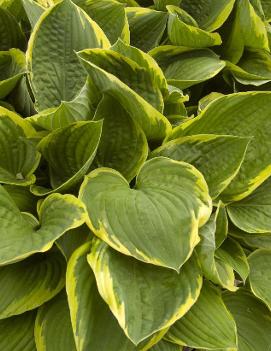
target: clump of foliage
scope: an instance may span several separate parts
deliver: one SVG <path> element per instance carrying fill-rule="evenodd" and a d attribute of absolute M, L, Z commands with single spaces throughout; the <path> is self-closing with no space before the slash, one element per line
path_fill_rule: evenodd
<path fill-rule="evenodd" d="M 271 0 L 0 0 L 0 287 L 0 351 L 168 351 L 194 350 L 269 351 L 271 343 L 271 93 L 271 28 Z"/>

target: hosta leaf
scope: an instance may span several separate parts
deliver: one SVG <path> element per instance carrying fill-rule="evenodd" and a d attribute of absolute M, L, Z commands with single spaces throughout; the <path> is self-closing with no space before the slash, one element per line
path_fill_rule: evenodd
<path fill-rule="evenodd" d="M 28 187 L 23 187 L 11 185 L 3 185 L 3 187 L 8 193 L 19 209 L 22 212 L 36 213 L 37 203 L 38 198 L 33 195 L 30 191 Z"/>
<path fill-rule="evenodd" d="M 28 122 L 15 113 L 8 110 L 0 106 L 0 132 L 2 141 L 0 147 L 0 182 L 8 184 L 26 186 L 34 183 L 36 178 L 33 174 L 39 164 L 40 156 L 39 152 L 36 149 L 34 144 L 27 138 L 35 135 L 35 131 Z"/>
<path fill-rule="evenodd" d="M 179 161 L 185 161 L 195 166 L 204 176 L 209 188 L 210 195 L 215 198 L 226 188 L 238 172 L 244 159 L 249 140 L 250 139 L 231 136 L 213 135 L 196 135 L 183 137 L 170 141 L 153 151 L 152 156 L 164 156 Z"/>
<path fill-rule="evenodd" d="M 93 236 L 91 232 L 87 226 L 85 225 L 84 225 L 77 228 L 68 231 L 56 241 L 56 244 L 59 249 L 65 257 L 67 261 L 68 261 L 71 256 L 76 249 L 80 246 L 89 241 Z"/>
<path fill-rule="evenodd" d="M 112 50 L 117 52 L 132 60 L 146 70 L 152 82 L 152 84 L 160 90 L 163 96 L 168 95 L 168 87 L 166 79 L 163 72 L 154 59 L 148 54 L 141 50 L 137 48 L 124 43 L 120 38 L 111 48 Z"/>
<path fill-rule="evenodd" d="M 231 204 L 227 207 L 227 211 L 232 222 L 239 228 L 249 233 L 262 233 L 271 232 L 271 178 L 268 178 L 267 180 L 246 198 L 240 201 Z"/>
<path fill-rule="evenodd" d="M 218 1 L 214 0 L 181 0 L 181 7 L 191 15 L 193 16 L 201 28 L 207 31 L 213 31 L 219 28 L 226 20 L 232 10 L 235 0 L 222 0 Z"/>
<path fill-rule="evenodd" d="M 140 65 L 134 61 L 112 50 L 91 49 L 93 50 L 84 50 L 79 53 L 79 57 L 81 61 L 94 83 L 101 92 L 110 95 L 115 98 L 130 115 L 141 127 L 145 133 L 148 139 L 157 140 L 164 138 L 171 128 L 169 121 L 156 109 L 139 94 L 148 95 L 148 98 L 158 103 L 161 109 L 163 104 L 161 90 L 152 83 L 152 78 L 146 69 L 142 69 Z M 140 94 L 136 92 L 132 89 L 140 90 Z M 132 88 L 125 84 L 131 84 Z"/>
<path fill-rule="evenodd" d="M 52 300 L 48 302 L 39 308 L 35 324 L 35 339 L 36 343 L 37 351 L 77 351 L 76 348 L 73 336 L 71 323 L 69 309 L 67 301 L 66 293 L 63 292 L 58 295 Z"/>
<path fill-rule="evenodd" d="M 243 289 L 241 289 L 235 293 L 228 293 L 224 294 L 223 299 L 227 307 L 233 316 L 237 325 L 238 339 L 238 351 L 258 351 L 267 350 L 270 346 L 271 320 L 271 315 L 266 306 L 257 299 L 249 292 Z"/>
<path fill-rule="evenodd" d="M 45 9 L 44 7 L 34 0 L 22 0 L 22 3 L 25 11 L 27 15 L 29 21 L 32 27 L 33 28 L 34 28 L 40 17 L 43 13 L 44 13 Z"/>
<path fill-rule="evenodd" d="M 150 351 L 181 351 L 184 349 L 181 346 L 174 344 L 165 340 L 162 340 L 159 342 L 150 349 Z"/>
<path fill-rule="evenodd" d="M 162 157 L 157 157 L 145 163 L 138 174 L 135 189 L 130 189 L 128 182 L 117 171 L 107 168 L 96 169 L 86 177 L 81 187 L 79 196 L 86 205 L 89 217 L 87 224 L 95 234 L 117 250 L 145 262 L 163 266 L 178 270 L 191 255 L 194 247 L 199 242 L 198 231 L 198 226 L 202 226 L 209 218 L 211 207 L 211 202 L 206 184 L 202 175 L 192 166 L 186 163 L 175 161 Z"/>
<path fill-rule="evenodd" d="M 76 346 L 78 351 L 98 350 L 101 351 L 136 351 L 135 345 L 127 338 L 107 305 L 98 293 L 95 277 L 87 261 L 87 255 L 90 251 L 91 247 L 91 243 L 86 243 L 75 251 L 68 263 L 67 274 L 67 290 L 69 306 Z"/>
<path fill-rule="evenodd" d="M 269 51 L 269 47 L 267 31 L 264 23 L 257 13 L 252 5 L 249 0 L 236 0 L 235 12 L 229 27 L 228 34 L 223 40 L 223 53 L 225 58 L 235 64 L 238 62 L 242 55 L 245 47 L 249 48 L 258 49 L 264 49 Z"/>
<path fill-rule="evenodd" d="M 201 240 L 199 244 L 196 249 L 198 254 L 204 276 L 210 280 L 214 283 L 219 285 L 226 289 L 231 291 L 235 291 L 237 289 L 234 285 L 234 274 L 233 267 L 229 263 L 224 261 L 220 259 L 215 256 L 216 252 L 216 220 L 219 209 L 211 216 L 209 221 L 200 229 L 200 234 Z"/>
<path fill-rule="evenodd" d="M 99 167 L 103 166 L 110 167 L 118 171 L 130 182 L 137 174 L 142 165 L 146 161 L 148 154 L 148 144 L 144 133 L 141 128 L 137 125 L 121 105 L 115 99 L 105 95 L 98 107 L 95 116 L 95 120 L 103 120 L 103 130 L 95 162 Z M 113 105 L 115 109 L 111 109 Z"/>
<path fill-rule="evenodd" d="M 245 282 L 249 274 L 249 267 L 247 259 L 243 249 L 240 244 L 231 238 L 227 238 L 220 247 L 216 250 L 215 255 L 216 257 L 230 265 L 239 275 L 243 281 L 244 282 Z"/>
<path fill-rule="evenodd" d="M 211 133 L 218 134 L 230 134 L 238 136 L 252 137 L 251 141 L 248 146 L 246 156 L 237 175 L 223 193 L 223 202 L 240 200 L 248 195 L 271 175 L 271 155 L 266 151 L 270 141 L 271 120 L 269 110 L 271 106 L 271 94 L 268 92 L 244 92 L 221 97 L 212 102 L 199 116 L 175 129 L 169 139 L 175 139 L 181 136 L 188 135 Z"/>
<path fill-rule="evenodd" d="M 28 119 L 32 123 L 47 130 L 52 130 L 66 127 L 71 124 L 78 121 L 83 121 L 92 119 L 94 115 L 95 111 L 95 105 L 98 98 L 93 91 L 93 87 L 90 81 L 87 80 L 86 84 L 84 85 L 82 89 L 76 97 L 71 101 L 62 101 L 58 107 L 52 108 L 47 109 L 42 111 L 37 114 L 30 117 Z"/>
<path fill-rule="evenodd" d="M 77 122 L 72 124 L 67 127 L 58 129 L 52 132 L 41 141 L 38 146 L 43 156 L 49 164 L 50 181 L 52 189 L 48 189 L 40 186 L 34 185 L 31 187 L 31 191 L 36 195 L 41 196 L 54 192 L 62 192 L 76 185 L 81 180 L 88 170 L 95 156 L 101 135 L 102 129 L 102 121 L 90 121 L 86 122 Z"/>
<path fill-rule="evenodd" d="M 261 0 L 261 4 L 263 9 L 266 20 L 269 21 L 271 20 L 271 4 L 270 0 Z"/>
<path fill-rule="evenodd" d="M 220 97 L 224 96 L 224 94 L 216 92 L 213 92 L 209 94 L 200 99 L 198 103 L 198 114 L 203 111 L 203 109 L 207 107 L 210 103 Z"/>
<path fill-rule="evenodd" d="M 0 239 L 2 244 L 0 248 L 0 265 L 17 262 L 37 252 L 44 252 L 50 249 L 55 241 L 68 230 L 80 226 L 85 220 L 85 211 L 83 205 L 78 199 L 71 195 L 67 195 L 53 194 L 47 197 L 38 208 L 38 212 L 40 221 L 40 226 L 36 220 L 31 220 L 22 214 L 7 192 L 1 186 L 0 191 L 1 196 L 0 205 Z"/>
<path fill-rule="evenodd" d="M 227 68 L 231 73 L 236 80 L 242 84 L 247 85 L 252 85 L 259 86 L 271 81 L 271 55 L 267 51 L 261 50 L 247 50 L 241 60 L 239 61 L 238 66 L 233 64 L 229 62 L 227 64 Z"/>
<path fill-rule="evenodd" d="M 153 78 L 149 71 L 139 63 L 124 54 L 117 51 L 118 47 L 115 50 L 113 46 L 112 48 L 107 50 L 103 49 L 95 49 L 85 50 L 79 53 L 80 57 L 89 62 L 98 67 L 107 73 L 106 77 L 110 78 L 111 76 L 115 77 L 116 82 L 112 81 L 111 84 L 117 85 L 118 81 L 128 87 L 146 101 L 159 111 L 162 112 L 163 108 L 163 100 L 160 86 L 154 82 Z M 110 93 L 110 90 L 103 90 L 99 85 L 98 88 L 104 92 Z M 97 79 L 90 74 L 95 84 Z M 94 66 L 91 71 L 94 72 Z"/>
<path fill-rule="evenodd" d="M 35 341 L 34 336 L 34 326 L 36 314 L 35 310 L 24 314 L 6 319 L 0 321 L 0 349 L 7 351 L 36 351 Z"/>
<path fill-rule="evenodd" d="M 76 0 L 75 3 L 79 6 L 99 25 L 106 35 L 112 44 L 120 38 L 129 43 L 130 39 L 130 35 L 128 21 L 125 13 L 125 9 L 124 4 L 120 4 L 118 1 L 112 0 Z"/>
<path fill-rule="evenodd" d="M 9 11 L 9 13 L 13 15 L 17 21 L 24 19 L 24 14 L 23 7 L 21 1 L 13 0 L 0 0 L 0 7 Z"/>
<path fill-rule="evenodd" d="M 92 20 L 88 17 L 86 13 L 69 0 L 64 0 L 44 12 L 31 35 L 28 47 L 27 57 L 28 65 L 30 72 L 31 84 L 36 100 L 36 106 L 39 111 L 59 105 L 63 101 L 68 101 L 73 100 L 84 84 L 86 78 L 83 68 L 77 58 L 75 52 L 76 51 L 91 47 L 109 47 L 110 43 L 100 27 Z M 53 28 L 57 28 L 56 32 Z"/>
<path fill-rule="evenodd" d="M 115 251 L 106 244 L 98 239 L 96 239 L 90 253 L 87 257 L 95 275 L 99 291 L 104 300 L 106 301 L 125 333 L 134 344 L 136 344 L 150 336 L 155 332 L 167 328 L 186 313 L 196 301 L 200 292 L 202 281 L 199 265 L 196 258 L 192 257 L 184 266 L 179 273 L 163 268 L 143 263 L 133 258 L 121 254 Z"/>
<path fill-rule="evenodd" d="M 166 11 L 166 6 L 170 5 L 179 6 L 182 1 L 183 0 L 153 0 L 155 7 L 155 9 L 163 11 Z"/>
<path fill-rule="evenodd" d="M 167 13 L 153 10 L 153 9 L 137 7 L 126 7 L 126 12 L 128 19 L 129 24 L 131 45 L 132 45 L 142 50 L 147 52 L 155 47 L 159 44 L 166 29 L 168 17 Z"/>
<path fill-rule="evenodd" d="M 13 48 L 25 49 L 26 43 L 25 37 L 20 27 L 15 18 L 9 11 L 2 7 L 0 7 L 0 50 L 3 51 Z"/>
<path fill-rule="evenodd" d="M 0 51 L 0 99 L 5 98 L 15 87 L 18 82 L 26 71 L 25 58 L 24 54 L 20 50 L 16 49 L 11 49 L 8 51 Z"/>
<path fill-rule="evenodd" d="M 208 49 L 195 50 L 183 52 L 185 48 L 170 46 L 162 46 L 152 51 L 155 59 L 159 61 L 159 54 L 162 50 L 163 57 L 167 54 L 167 63 L 164 58 L 163 67 L 165 76 L 169 84 L 177 87 L 180 89 L 184 89 L 194 85 L 212 78 L 220 72 L 225 66 L 225 62 L 219 59 L 219 58 L 215 53 Z"/>
<path fill-rule="evenodd" d="M 219 248 L 225 240 L 227 236 L 228 232 L 228 218 L 227 214 L 226 209 L 221 203 L 219 203 L 216 215 L 216 230 L 215 234 L 216 248 Z"/>
<path fill-rule="evenodd" d="M 188 312 L 171 327 L 166 335 L 166 339 L 177 344 L 189 346 L 193 348 L 215 349 L 228 350 L 237 350 L 237 343 L 236 326 L 233 318 L 227 309 L 222 300 L 220 291 L 207 281 L 205 281 L 202 288 L 198 299 Z"/>
<path fill-rule="evenodd" d="M 260 249 L 255 251 L 249 256 L 248 260 L 250 269 L 249 280 L 252 292 L 267 305 L 267 306 L 271 311 L 271 291 L 270 287 L 271 275 L 270 269 L 271 259 L 271 250 Z"/>
<path fill-rule="evenodd" d="M 44 303 L 52 298 L 64 287 L 66 266 L 64 257 L 59 251 L 53 251 L 46 254 L 38 254 L 20 262 L 0 268 L 0 284 L 5 287 L 0 296 L 0 320 L 14 315 L 20 314 L 40 306 Z"/>
<path fill-rule="evenodd" d="M 181 20 L 175 12 L 171 11 L 169 15 L 168 24 L 168 36 L 172 44 L 178 46 L 183 46 L 193 48 L 203 48 L 222 44 L 221 43 L 221 39 L 219 33 L 210 33 L 194 26 L 187 24 Z"/>

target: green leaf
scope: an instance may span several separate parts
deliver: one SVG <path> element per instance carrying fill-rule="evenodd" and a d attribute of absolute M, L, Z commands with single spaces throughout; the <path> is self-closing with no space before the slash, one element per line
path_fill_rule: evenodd
<path fill-rule="evenodd" d="M 98 292 L 95 277 L 87 261 L 87 255 L 90 251 L 91 247 L 91 243 L 86 243 L 76 250 L 69 261 L 67 271 L 67 292 L 75 343 L 78 351 L 98 350 L 101 351 L 136 351 L 136 347 L 132 343 L 125 335 L 119 325 L 106 303 L 102 299 Z"/>
<path fill-rule="evenodd" d="M 25 56 L 20 50 L 16 49 L 11 49 L 8 51 L 0 51 L 0 99 L 5 98 L 15 87 L 26 71 Z"/>
<path fill-rule="evenodd" d="M 271 311 L 271 291 L 270 287 L 271 275 L 270 267 L 271 261 L 271 250 L 264 249 L 260 249 L 253 252 L 248 258 L 249 265 L 250 269 L 249 280 L 251 289 L 255 296 L 262 300 L 267 306 Z"/>
<path fill-rule="evenodd" d="M 212 0 L 181 0 L 181 7 L 186 11 L 192 16 L 194 17 L 200 27 L 201 28 L 207 31 L 213 31 L 221 27 L 228 17 L 232 10 L 235 2 L 235 0 L 218 0 L 220 1 Z"/>
<path fill-rule="evenodd" d="M 141 94 L 145 96 L 155 104 L 158 104 L 162 110 L 163 104 L 162 93 L 157 85 L 153 83 L 153 78 L 148 71 L 140 66 L 137 62 L 118 53 L 112 50 L 92 49 L 79 52 L 79 57 L 81 61 L 97 88 L 101 93 L 110 95 L 115 98 L 130 115 L 136 123 L 138 123 L 145 133 L 148 139 L 155 140 L 161 140 L 170 131 L 171 127 L 169 122 L 163 115 L 141 96 Z M 131 87 L 126 84 L 131 84 Z"/>
<path fill-rule="evenodd" d="M 207 281 L 205 281 L 201 290 L 199 298 L 189 311 L 170 328 L 165 338 L 170 341 L 179 345 L 184 345 L 193 348 L 232 350 L 237 350 L 237 334 L 235 322 L 222 300 L 220 291 Z"/>
<path fill-rule="evenodd" d="M 35 324 L 35 339 L 36 343 L 37 351 L 76 351 L 76 348 L 73 336 L 71 323 L 69 309 L 67 301 L 66 293 L 62 292 L 52 300 L 48 302 L 39 308 Z"/>
<path fill-rule="evenodd" d="M 226 209 L 222 204 L 223 203 L 219 202 L 216 214 L 216 230 L 215 234 L 216 248 L 219 248 L 225 240 L 227 238 L 228 230 L 228 218 L 227 214 Z"/>
<path fill-rule="evenodd" d="M 37 196 L 41 196 L 55 192 L 63 192 L 77 185 L 87 172 L 95 156 L 99 143 L 102 131 L 102 121 L 88 121 L 86 122 L 76 122 L 66 127 L 57 129 L 42 139 L 38 146 L 41 153 L 48 163 L 50 175 L 50 184 L 53 189 L 50 189 L 36 185 L 31 186 L 31 192 Z"/>
<path fill-rule="evenodd" d="M 92 119 L 94 115 L 95 111 L 95 105 L 98 99 L 94 91 L 93 92 L 94 88 L 91 82 L 88 79 L 87 81 L 77 96 L 71 101 L 62 101 L 58 107 L 46 109 L 33 116 L 29 117 L 28 120 L 35 125 L 47 130 L 53 130 L 66 127 L 71 124 L 78 121 L 84 121 Z"/>
<path fill-rule="evenodd" d="M 187 163 L 175 161 L 162 157 L 157 157 L 145 163 L 138 174 L 135 189 L 130 189 L 128 182 L 117 171 L 107 168 L 101 168 L 93 171 L 85 178 L 80 190 L 79 196 L 86 205 L 89 217 L 87 223 L 95 235 L 99 237 L 115 249 L 127 255 L 133 256 L 141 261 L 167 267 L 178 270 L 191 255 L 194 247 L 199 242 L 198 227 L 203 225 L 209 219 L 211 208 L 211 202 L 205 181 L 200 172 Z"/>
<path fill-rule="evenodd" d="M 78 199 L 71 195 L 52 194 L 45 199 L 39 207 L 38 211 L 40 223 L 34 218 L 21 214 L 18 208 L 4 188 L 0 186 L 0 192 L 1 196 L 0 201 L 0 240 L 2 244 L 0 248 L 0 266 L 19 261 L 35 253 L 48 251 L 56 240 L 68 230 L 78 227 L 85 221 L 85 210 L 83 205 Z"/>
<path fill-rule="evenodd" d="M 27 55 L 27 59 L 32 89 L 36 99 L 36 104 L 38 111 L 57 106 L 63 101 L 68 101 L 73 100 L 85 83 L 86 76 L 82 67 L 76 56 L 75 52 L 90 47 L 109 47 L 110 43 L 101 29 L 95 22 L 88 17 L 86 13 L 69 0 L 64 0 L 45 11 L 37 23 L 29 41 Z M 57 31 L 53 30 L 56 26 Z"/>
<path fill-rule="evenodd" d="M 35 341 L 34 336 L 34 326 L 36 314 L 35 310 L 21 315 L 2 320 L 0 320 L 0 349 L 6 351 L 36 351 Z"/>
<path fill-rule="evenodd" d="M 32 28 L 34 28 L 39 19 L 46 9 L 41 5 L 37 2 L 33 0 L 22 0 L 22 3 L 28 19 L 30 23 Z"/>
<path fill-rule="evenodd" d="M 36 149 L 34 143 L 29 140 L 29 138 L 35 136 L 35 131 L 28 122 L 15 113 L 8 110 L 0 106 L 0 132 L 2 141 L 0 147 L 0 182 L 5 184 L 26 186 L 34 183 L 36 178 L 33 174 L 38 166 L 40 159 L 40 154 Z"/>
<path fill-rule="evenodd" d="M 1 5 L 0 10 L 0 51 L 4 51 L 8 50 L 12 48 L 17 48 L 23 50 L 25 49 L 26 44 L 26 40 L 24 35 L 18 23 L 17 22 L 15 17 L 7 10 L 3 7 Z"/>
<path fill-rule="evenodd" d="M 165 11 L 166 11 L 166 6 L 169 5 L 179 6 L 182 1 L 183 0 L 153 0 L 155 7 L 156 10 Z"/>
<path fill-rule="evenodd" d="M 208 49 L 186 51 L 185 53 L 183 47 L 166 46 L 162 46 L 152 51 L 154 58 L 159 62 L 160 52 L 163 60 L 162 65 L 168 84 L 178 87 L 180 89 L 184 89 L 212 78 L 220 72 L 225 66 L 225 62 L 219 59 L 219 58 L 215 53 Z M 165 55 L 167 60 L 167 63 L 165 59 Z"/>
<path fill-rule="evenodd" d="M 120 38 L 129 43 L 130 39 L 130 35 L 128 22 L 125 11 L 125 6 L 117 1 L 113 0 L 87 0 L 76 0 L 75 3 L 79 6 L 99 25 L 106 35 L 112 44 L 116 42 Z"/>
<path fill-rule="evenodd" d="M 210 195 L 215 198 L 224 190 L 238 173 L 245 156 L 249 140 L 250 139 L 231 136 L 210 135 L 206 134 L 204 135 L 197 135 L 182 137 L 168 142 L 152 152 L 151 156 L 164 156 L 179 161 L 184 161 L 189 163 L 196 167 L 204 176 L 209 188 Z"/>
<path fill-rule="evenodd" d="M 219 210 L 217 209 L 216 213 L 212 214 L 210 219 L 200 230 L 200 236 L 201 240 L 196 249 L 201 265 L 203 273 L 206 278 L 214 283 L 219 285 L 228 290 L 233 291 L 237 289 L 234 284 L 235 278 L 233 268 L 231 264 L 222 260 L 216 256 L 217 247 L 216 246 L 216 220 Z"/>
<path fill-rule="evenodd" d="M 108 95 L 104 95 L 103 99 L 96 110 L 95 116 L 95 120 L 103 120 L 103 130 L 96 156 L 95 163 L 98 167 L 110 167 L 118 171 L 129 181 L 130 181 L 137 175 L 139 170 L 148 157 L 148 144 L 144 133 L 141 128 L 137 125 L 118 101 Z"/>
<path fill-rule="evenodd" d="M 36 213 L 37 203 L 38 198 L 33 195 L 30 191 L 28 187 L 23 187 L 12 185 L 3 185 L 3 188 L 6 190 L 21 212 L 28 212 L 33 214 Z"/>
<path fill-rule="evenodd" d="M 236 0 L 236 4 L 234 13 L 230 23 L 228 31 L 228 35 L 223 39 L 223 54 L 225 58 L 235 64 L 238 62 L 242 55 L 245 47 L 255 49 L 264 49 L 270 52 L 269 47 L 267 31 L 264 23 L 257 13 L 252 5 L 249 0 Z"/>
<path fill-rule="evenodd" d="M 193 48 L 203 48 L 222 44 L 221 43 L 221 39 L 219 33 L 210 33 L 194 26 L 187 24 L 180 19 L 176 13 L 172 12 L 169 14 L 168 25 L 168 35 L 170 42 L 174 45 L 179 46 L 183 46 Z"/>
<path fill-rule="evenodd" d="M 131 257 L 122 255 L 111 248 L 105 243 L 96 238 L 88 257 L 88 261 L 95 274 L 99 292 L 109 306 L 128 338 L 136 345 L 158 331 L 167 328 L 186 313 L 196 301 L 200 292 L 202 281 L 200 270 L 197 259 L 193 257 L 186 263 L 179 273 L 163 268 L 143 263 Z"/>
<path fill-rule="evenodd" d="M 0 284 L 5 287 L 0 296 L 0 319 L 2 319 L 15 315 L 21 314 L 29 310 L 35 309 L 51 299 L 65 286 L 65 277 L 66 267 L 65 260 L 61 253 L 57 251 L 52 251 L 47 254 L 38 254 L 20 262 L 0 268 Z"/>
<path fill-rule="evenodd" d="M 173 139 L 186 135 L 190 135 L 210 133 L 222 135 L 229 134 L 246 137 L 253 137 L 247 148 L 246 156 L 237 175 L 223 193 L 223 202 L 235 201 L 240 200 L 247 196 L 271 175 L 271 155 L 265 151 L 271 141 L 270 134 L 271 126 L 269 117 L 271 104 L 271 96 L 270 92 L 244 92 L 221 97 L 212 102 L 199 116 L 188 122 L 174 129 L 173 133 L 168 138 Z"/>
<path fill-rule="evenodd" d="M 249 292 L 243 289 L 239 289 L 236 293 L 227 293 L 223 295 L 223 299 L 227 307 L 230 311 L 234 318 L 237 326 L 238 338 L 238 351 L 260 351 L 267 350 L 270 346 L 271 320 L 271 315 L 266 306 L 257 299 Z"/>
<path fill-rule="evenodd" d="M 181 351 L 184 349 L 178 345 L 168 342 L 166 340 L 162 340 L 159 342 L 150 349 L 150 351 Z"/>
<path fill-rule="evenodd" d="M 90 240 L 93 236 L 91 232 L 87 226 L 85 225 L 84 225 L 77 228 L 68 231 L 55 242 L 57 246 L 62 253 L 66 259 L 68 261 L 73 253 L 76 249 Z"/>
<path fill-rule="evenodd" d="M 269 0 L 261 0 L 261 4 L 265 15 L 266 20 L 269 21 L 271 20 L 271 1 Z"/>
<path fill-rule="evenodd" d="M 235 226 L 248 233 L 262 233 L 271 232 L 271 191 L 271 178 L 268 178 L 265 182 L 250 194 L 249 196 L 242 200 L 231 204 L 227 207 L 227 211 L 231 220 Z"/>
<path fill-rule="evenodd" d="M 153 9 L 137 7 L 126 7 L 126 12 L 128 19 L 129 24 L 131 45 L 132 45 L 146 52 L 150 50 L 159 45 L 160 42 L 166 29 L 168 17 L 167 13 L 153 10 Z"/>
<path fill-rule="evenodd" d="M 240 61 L 239 60 L 238 66 L 231 63 L 227 61 L 227 69 L 238 82 L 245 85 L 250 85 L 259 86 L 271 81 L 271 54 L 263 50 L 247 50 L 244 54 Z"/>
<path fill-rule="evenodd" d="M 247 247 L 253 249 L 253 250 L 259 248 L 267 249 L 271 249 L 271 233 L 266 233 L 262 234 L 256 233 L 248 233 L 241 230 L 236 227 L 230 225 L 229 230 L 229 235 L 240 242 L 243 247 Z"/>
<path fill-rule="evenodd" d="M 232 267 L 239 275 L 243 281 L 244 282 L 245 282 L 249 274 L 249 267 L 247 259 L 243 249 L 241 245 L 237 242 L 231 238 L 227 238 L 217 250 L 216 249 L 215 256 Z"/>

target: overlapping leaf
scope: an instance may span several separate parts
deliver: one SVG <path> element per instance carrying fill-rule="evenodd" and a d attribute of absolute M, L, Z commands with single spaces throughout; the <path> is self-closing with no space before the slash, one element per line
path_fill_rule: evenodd
<path fill-rule="evenodd" d="M 201 173 L 189 164 L 172 160 L 162 157 L 157 157 L 145 163 L 139 172 L 135 189 L 131 189 L 123 176 L 115 170 L 104 168 L 95 170 L 86 177 L 81 187 L 79 196 L 86 205 L 89 217 L 87 223 L 95 234 L 117 250 L 127 255 L 131 255 L 142 261 L 171 268 L 178 270 L 191 255 L 194 247 L 199 242 L 198 227 L 203 225 L 209 218 L 211 207 L 211 202 L 208 192 L 207 186 Z"/>

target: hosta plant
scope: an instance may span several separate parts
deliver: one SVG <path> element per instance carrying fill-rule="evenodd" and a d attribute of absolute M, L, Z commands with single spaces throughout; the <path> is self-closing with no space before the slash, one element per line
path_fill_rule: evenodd
<path fill-rule="evenodd" d="M 0 351 L 180 351 L 197 350 L 232 351 L 266 351 L 271 349 L 271 55 L 271 0 L 0 0 L 0 325 Z"/>

